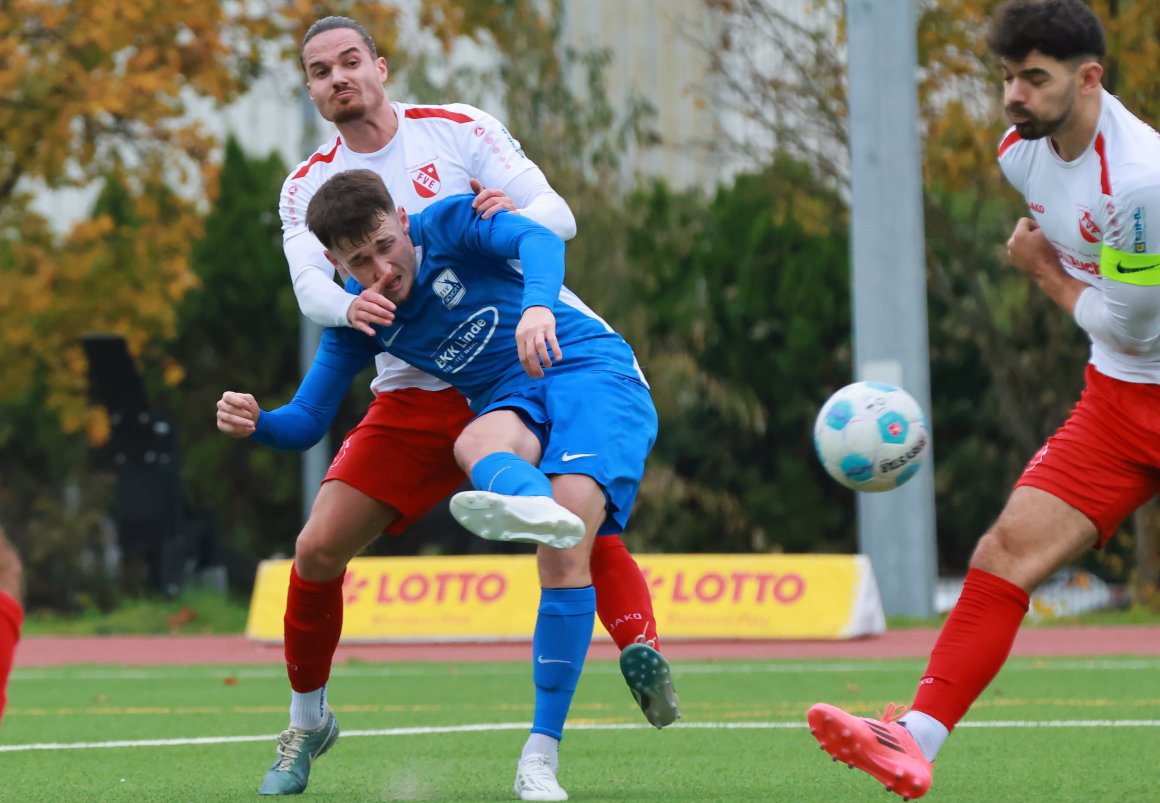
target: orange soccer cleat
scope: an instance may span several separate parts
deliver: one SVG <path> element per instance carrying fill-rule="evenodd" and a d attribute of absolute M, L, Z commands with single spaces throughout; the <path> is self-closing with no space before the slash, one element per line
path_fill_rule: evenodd
<path fill-rule="evenodd" d="M 843 761 L 848 767 L 862 770 L 884 784 L 887 790 L 899 794 L 904 801 L 920 798 L 929 790 L 932 778 L 932 763 L 926 760 L 914 738 L 907 729 L 896 721 L 906 710 L 904 706 L 889 705 L 881 720 L 857 717 L 828 704 L 818 703 L 810 708 L 807 715 L 810 732 L 835 761 Z"/>

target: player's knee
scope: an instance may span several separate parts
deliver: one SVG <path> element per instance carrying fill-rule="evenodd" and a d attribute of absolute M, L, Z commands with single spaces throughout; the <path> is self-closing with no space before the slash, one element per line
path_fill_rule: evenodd
<path fill-rule="evenodd" d="M 580 546 L 566 551 L 544 546 L 539 548 L 537 561 L 540 583 L 543 588 L 573 588 L 586 586 L 591 584 L 589 551 Z"/>
<path fill-rule="evenodd" d="M 304 579 L 314 582 L 326 582 L 344 574 L 350 556 L 334 548 L 316 534 L 308 529 L 303 531 L 297 538 L 295 550 L 295 565 L 298 575 Z"/>
<path fill-rule="evenodd" d="M 18 553 L 14 546 L 5 538 L 2 531 L 0 531 L 0 590 L 17 600 L 21 600 L 23 589 L 23 566 Z"/>

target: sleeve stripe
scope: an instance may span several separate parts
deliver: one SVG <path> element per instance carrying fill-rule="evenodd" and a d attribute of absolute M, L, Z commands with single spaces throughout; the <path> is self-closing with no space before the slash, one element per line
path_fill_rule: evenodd
<path fill-rule="evenodd" d="M 406 119 L 443 118 L 459 123 L 465 123 L 474 122 L 473 118 L 463 114 L 445 109 L 436 107 L 415 107 L 406 109 L 405 114 Z"/>
<path fill-rule="evenodd" d="M 1108 161 L 1106 156 L 1104 136 L 1102 132 L 1097 135 L 1094 146 L 1100 161 L 1100 170 L 1101 190 L 1104 195 L 1112 196 L 1112 189 L 1110 183 Z"/>
<path fill-rule="evenodd" d="M 312 166 L 318 162 L 328 163 L 332 162 L 342 141 L 340 136 L 336 141 L 334 148 L 328 153 L 324 154 L 316 151 L 310 158 L 292 177 L 292 179 L 298 179 L 306 176 Z"/>
<path fill-rule="evenodd" d="M 1008 149 L 1017 142 L 1021 140 L 1021 137 L 1017 134 L 1015 130 L 1011 130 L 1002 141 L 999 146 L 997 156 L 1001 158 L 1006 150 Z"/>

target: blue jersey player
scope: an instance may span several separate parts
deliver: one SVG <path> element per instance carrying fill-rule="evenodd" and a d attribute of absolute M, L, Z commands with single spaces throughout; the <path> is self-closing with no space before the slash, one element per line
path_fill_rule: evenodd
<path fill-rule="evenodd" d="M 292 448 L 299 433 L 313 433 L 319 420 L 328 421 L 351 380 L 376 354 L 384 350 L 460 389 L 477 415 L 455 443 L 455 456 L 477 489 L 454 496 L 451 512 L 468 529 L 484 538 L 541 543 L 538 560 L 542 591 L 533 643 L 533 673 L 536 689 L 534 724 L 517 769 L 516 792 L 522 799 L 563 800 L 567 796 L 555 779 L 558 743 L 592 633 L 596 600 L 589 574 L 588 552 L 597 533 L 624 530 L 657 428 L 656 410 L 630 346 L 564 285 L 564 244 L 553 232 L 521 216 L 504 212 L 484 220 L 473 211 L 471 195 L 452 197 L 411 216 L 396 208 L 379 175 L 356 169 L 335 175 L 319 188 L 307 209 L 307 225 L 326 247 L 328 257 L 355 282 L 387 298 L 391 320 L 371 337 L 351 328 L 325 330 L 315 361 L 298 394 L 288 406 L 259 416 L 254 440 Z"/>

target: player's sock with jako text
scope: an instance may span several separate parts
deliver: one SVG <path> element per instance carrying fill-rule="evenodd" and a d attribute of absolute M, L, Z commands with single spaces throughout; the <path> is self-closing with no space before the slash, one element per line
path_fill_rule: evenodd
<path fill-rule="evenodd" d="M 330 581 L 320 583 L 305 580 L 298 576 L 296 568 L 292 566 L 291 570 L 284 623 L 285 658 L 291 686 L 296 692 L 307 693 L 321 689 L 328 681 L 334 655 L 342 630 L 343 616 L 342 575 Z"/>
<path fill-rule="evenodd" d="M 543 472 L 516 454 L 505 452 L 498 452 L 489 455 L 478 461 L 471 471 L 471 478 L 475 489 L 510 496 L 552 496 L 551 482 Z"/>
<path fill-rule="evenodd" d="M 659 651 L 660 647 L 650 589 L 636 562 L 617 534 L 596 536 L 591 555 L 590 566 L 597 597 L 597 614 L 620 650 L 635 642 L 645 643 Z"/>
<path fill-rule="evenodd" d="M 939 635 L 926 670 L 917 690 L 911 709 L 928 715 L 952 730 L 999 671 L 1009 655 L 1019 627 L 1028 609 L 1030 597 L 1023 589 L 996 575 L 976 569 L 969 569 L 961 594 Z"/>
<path fill-rule="evenodd" d="M 591 585 L 580 588 L 542 589 L 533 639 L 533 678 L 535 686 L 535 708 L 532 733 L 546 734 L 558 740 L 562 738 L 564 724 L 591 640 L 595 617 L 595 591 Z"/>
<path fill-rule="evenodd" d="M 317 730 L 325 723 L 327 710 L 326 697 L 326 687 L 324 686 L 319 689 L 309 692 L 304 692 L 293 691 L 290 709 L 290 725 L 305 730 Z"/>

